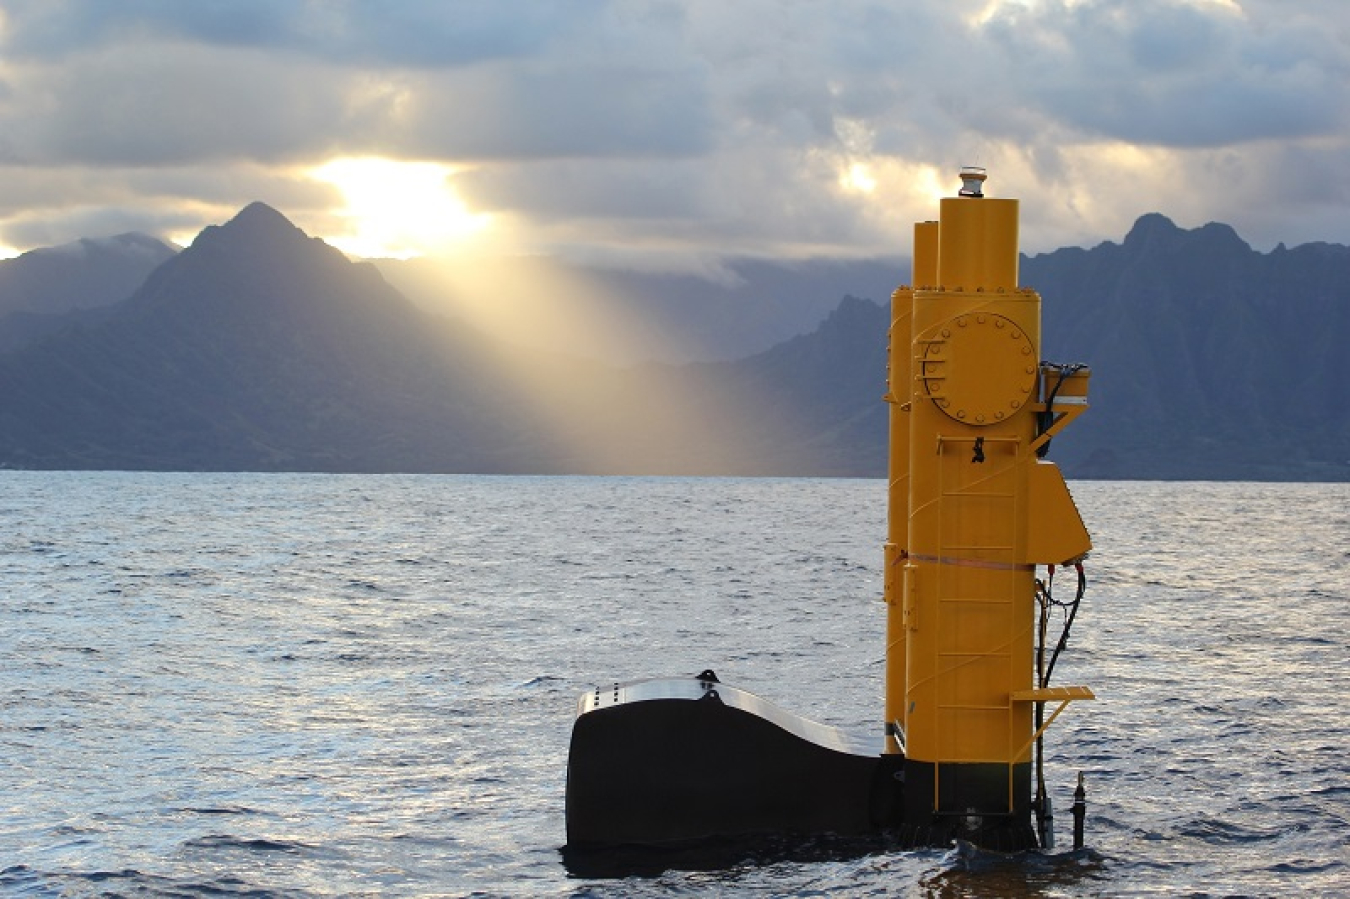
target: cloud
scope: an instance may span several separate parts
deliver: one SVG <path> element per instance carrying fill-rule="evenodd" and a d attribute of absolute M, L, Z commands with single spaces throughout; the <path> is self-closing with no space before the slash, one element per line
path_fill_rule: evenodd
<path fill-rule="evenodd" d="M 214 0 L 187 2 L 176 0 L 11 0 L 4 46 L 9 55 L 61 59 L 84 52 L 145 42 L 178 42 L 211 47 L 244 48 L 293 53 L 351 67 L 430 67 L 459 66 L 492 59 L 524 57 L 583 28 L 604 4 L 589 0 L 538 0 L 509 6 L 478 0 L 446 0 L 390 3 L 379 0 Z"/>
<path fill-rule="evenodd" d="M 1271 16 L 1268 21 L 1255 21 L 1238 8 L 1216 3 L 1187 3 L 1174 0 L 1138 0 L 1132 3 L 1055 1 L 1029 8 L 1008 4 L 980 29 L 986 46 L 1003 57 L 1003 83 L 1029 104 L 1038 119 L 1052 121 L 1082 133 L 1134 143 L 1174 147 L 1210 147 L 1271 139 L 1322 136 L 1339 131 L 1346 125 L 1343 109 L 1325 101 L 1344 85 L 1348 56 L 1316 21 Z"/>
<path fill-rule="evenodd" d="M 283 60 L 256 52 L 227 52 L 184 45 L 156 45 L 151 53 L 133 53 L 106 48 L 54 65 L 37 65 L 14 70 L 25 86 L 20 98 L 8 103 L 0 114 L 7 140 L 5 162 L 34 165 L 145 166 L 180 166 L 186 163 L 227 161 L 281 162 L 323 151 L 350 112 L 342 89 L 322 72 L 298 73 Z"/>
<path fill-rule="evenodd" d="M 561 0 L 520 4 L 408 0 L 397 3 L 285 0 L 184 3 L 177 0 L 12 0 L 0 19 L 0 162 L 20 183 L 0 188 L 0 243 L 20 244 L 40 233 L 67 240 L 85 235 L 64 230 L 116 219 L 211 224 L 255 198 L 268 201 L 316 234 L 341 219 L 340 195 L 305 174 L 331 159 L 369 156 L 438 162 L 456 170 L 456 189 L 471 210 L 511 222 L 519 250 L 609 255 L 880 255 L 906 251 L 911 220 L 931 214 L 934 194 L 950 192 L 959 164 L 986 164 L 992 192 L 1025 199 L 1024 241 L 1035 250 L 1118 237 L 1144 212 L 1163 211 L 1185 226 L 1226 217 L 1255 246 L 1322 238 L 1346 215 L 1349 107 L 1337 101 L 1350 79 L 1350 8 L 1333 0 L 1287 4 L 1266 0 L 930 0 L 900 5 L 873 0 L 816 3 L 773 0 Z M 1316 189 L 1290 183 L 1318 170 Z"/>
<path fill-rule="evenodd" d="M 206 223 L 220 223 L 232 217 L 240 208 L 239 196 L 251 196 L 318 222 L 336 200 L 336 190 L 295 172 L 256 165 L 213 167 L 94 169 L 73 166 L 20 168 L 0 166 L 0 222 L 4 223 L 0 242 L 21 248 L 55 245 L 86 237 L 104 237 L 133 230 L 186 244 Z"/>
<path fill-rule="evenodd" d="M 704 70 L 694 64 L 678 68 L 638 62 L 599 64 L 578 62 L 558 72 L 539 65 L 487 66 L 468 73 L 455 72 L 422 81 L 400 116 L 399 140 L 407 143 L 404 151 L 473 160 L 536 158 L 606 160 L 616 158 L 664 159 L 704 153 L 710 146 L 715 123 L 710 119 Z"/>
<path fill-rule="evenodd" d="M 527 61 L 438 70 L 368 70 L 247 48 L 154 41 L 133 52 L 122 46 L 101 43 L 94 49 L 56 61 L 31 61 L 10 67 L 10 77 L 22 84 L 0 111 L 5 134 L 4 159 L 17 164 L 162 165 L 238 160 L 276 163 L 332 155 L 389 154 L 393 156 L 454 159 L 648 156 L 662 158 L 703 152 L 714 124 L 709 115 L 705 67 L 696 60 L 669 62 L 616 55 L 602 61 L 570 60 L 564 65 Z"/>

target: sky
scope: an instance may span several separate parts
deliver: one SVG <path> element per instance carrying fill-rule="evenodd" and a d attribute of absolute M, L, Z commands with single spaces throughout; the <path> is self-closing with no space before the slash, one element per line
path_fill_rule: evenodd
<path fill-rule="evenodd" d="M 1139 215 L 1160 211 L 1185 228 L 1225 221 L 1258 250 L 1315 241 L 1350 243 L 1350 4 L 1340 0 L 607 0 L 0 0 L 0 254 L 137 230 L 183 243 L 257 199 L 270 204 L 306 231 L 358 256 L 540 255 L 614 266 L 718 274 L 726 258 L 871 258 L 909 255 L 913 222 L 935 217 L 937 197 L 954 195 L 963 164 L 988 168 L 987 194 L 1022 200 L 1022 249 L 1031 253 L 1121 239 Z"/>

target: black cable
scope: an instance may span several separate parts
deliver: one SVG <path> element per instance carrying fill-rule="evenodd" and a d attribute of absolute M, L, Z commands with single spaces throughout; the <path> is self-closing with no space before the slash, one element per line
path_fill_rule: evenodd
<path fill-rule="evenodd" d="M 1072 625 L 1084 595 L 1086 587 L 1086 576 L 1081 563 L 1076 563 L 1078 582 L 1075 598 L 1071 603 L 1065 604 L 1068 611 L 1065 623 L 1056 646 L 1052 653 L 1041 687 L 1047 686 L 1056 661 L 1067 644 Z"/>
<path fill-rule="evenodd" d="M 1046 581 L 1035 580 L 1035 597 L 1039 609 L 1037 633 L 1036 662 L 1037 685 L 1042 688 L 1046 685 L 1045 670 L 1045 647 L 1050 607 L 1054 604 L 1049 588 L 1053 580 L 1053 567 L 1051 567 Z M 1044 773 L 1044 751 L 1043 734 L 1036 738 L 1035 774 L 1036 778 L 1036 794 L 1034 802 L 1038 825 L 1038 835 L 1044 848 L 1046 840 L 1046 802 L 1047 790 Z M 1044 702 L 1038 700 L 1034 705 L 1034 730 L 1039 734 L 1044 720 Z"/>
<path fill-rule="evenodd" d="M 1039 607 L 1039 617 L 1037 633 L 1036 661 L 1038 685 L 1042 690 L 1048 686 L 1055 663 L 1067 644 L 1072 625 L 1086 590 L 1086 576 L 1082 563 L 1074 564 L 1077 574 L 1077 587 L 1074 599 L 1068 603 L 1061 603 L 1055 600 L 1052 593 L 1054 566 L 1049 567 L 1047 580 L 1035 580 L 1035 597 Z M 1050 821 L 1044 772 L 1043 734 L 1036 737 L 1035 769 L 1036 795 L 1033 802 L 1038 824 L 1038 835 L 1044 849 L 1050 835 L 1048 831 L 1052 826 Z M 1050 609 L 1056 606 L 1067 609 L 1065 622 L 1048 664 L 1045 664 L 1045 647 Z M 1034 722 L 1035 732 L 1040 732 L 1044 722 L 1044 701 L 1037 701 L 1035 705 Z"/>

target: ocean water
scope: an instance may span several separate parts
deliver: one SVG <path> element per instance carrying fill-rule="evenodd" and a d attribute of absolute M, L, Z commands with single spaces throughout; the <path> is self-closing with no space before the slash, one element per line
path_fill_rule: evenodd
<path fill-rule="evenodd" d="M 574 878 L 563 865 L 565 756 L 577 694 L 600 682 L 716 669 L 721 678 L 796 712 L 880 742 L 884 611 L 880 598 L 885 483 L 862 480 L 0 473 L 0 894 L 28 896 L 1015 896 L 1336 896 L 1350 892 L 1350 484 L 1075 483 L 1072 488 L 1098 547 L 1088 561 L 1089 589 L 1055 682 L 1092 685 L 1100 700 L 1073 704 L 1047 734 L 1047 768 L 1065 846 L 1073 781 L 1082 770 L 1088 789 L 1087 850 L 1005 858 L 938 850 L 814 858 L 758 858 L 720 870 L 616 880 Z"/>

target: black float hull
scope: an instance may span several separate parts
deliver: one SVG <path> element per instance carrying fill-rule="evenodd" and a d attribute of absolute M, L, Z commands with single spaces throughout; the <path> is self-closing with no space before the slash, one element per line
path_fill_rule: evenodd
<path fill-rule="evenodd" d="M 868 753 L 837 730 L 791 714 L 751 694 L 717 682 L 709 672 L 704 679 L 655 680 L 621 684 L 584 696 L 572 734 L 567 777 L 567 853 L 573 858 L 599 852 L 643 848 L 659 852 L 755 844 L 801 845 L 801 838 L 825 838 L 873 848 L 905 848 L 950 845 L 956 836 L 990 848 L 1017 850 L 1036 846 L 1028 815 L 993 818 L 933 814 L 931 805 L 906 801 L 906 778 L 932 779 L 932 767 L 905 761 L 904 756 Z"/>

